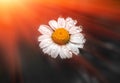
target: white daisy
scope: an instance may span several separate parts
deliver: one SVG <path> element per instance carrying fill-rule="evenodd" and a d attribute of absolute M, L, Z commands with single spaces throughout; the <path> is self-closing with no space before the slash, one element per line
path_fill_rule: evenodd
<path fill-rule="evenodd" d="M 50 26 L 44 25 L 40 25 L 39 29 L 38 30 L 41 34 L 38 39 L 38 41 L 41 43 L 39 44 L 40 48 L 44 51 L 43 52 L 49 55 L 54 58 L 57 58 L 55 57 L 59 56 L 63 59 L 67 58 L 71 58 L 73 54 L 78 55 L 79 53 L 79 48 L 83 48 L 85 41 L 84 35 L 81 33 L 82 29 L 82 27 L 80 26 L 76 26 L 77 21 L 72 19 L 72 18 L 69 17 L 65 19 L 60 17 L 59 17 L 57 21 L 53 20 L 50 20 L 49 23 Z"/>

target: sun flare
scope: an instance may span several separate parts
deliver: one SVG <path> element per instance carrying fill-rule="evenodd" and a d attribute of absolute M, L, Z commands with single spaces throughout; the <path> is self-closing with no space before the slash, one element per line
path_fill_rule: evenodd
<path fill-rule="evenodd" d="M 0 6 L 12 6 L 20 3 L 22 0 L 0 0 Z"/>

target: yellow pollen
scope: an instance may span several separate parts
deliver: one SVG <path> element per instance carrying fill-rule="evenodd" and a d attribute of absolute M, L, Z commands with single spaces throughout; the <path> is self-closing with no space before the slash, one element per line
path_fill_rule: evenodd
<path fill-rule="evenodd" d="M 68 42 L 70 38 L 69 32 L 67 30 L 63 28 L 59 28 L 55 30 L 52 35 L 52 38 L 54 42 L 60 45 L 64 45 L 64 44 L 68 43 Z"/>

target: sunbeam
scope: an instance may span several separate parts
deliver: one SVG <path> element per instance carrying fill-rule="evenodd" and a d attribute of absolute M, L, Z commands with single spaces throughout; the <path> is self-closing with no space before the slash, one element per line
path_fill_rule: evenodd
<path fill-rule="evenodd" d="M 116 60 L 117 58 L 116 57 L 120 58 L 118 55 L 120 55 L 119 48 L 120 50 L 120 17 L 119 4 L 120 4 L 119 0 L 68 0 L 70 1 L 64 0 L 0 0 L 0 60 L 5 67 L 0 67 L 2 71 L 9 71 L 9 77 L 11 82 L 15 83 L 16 80 L 17 79 L 16 74 L 17 73 L 19 77 L 20 81 L 25 80 L 28 76 L 28 80 L 36 80 L 36 78 L 32 78 L 32 79 L 25 73 L 29 70 L 33 71 L 28 73 L 32 74 L 31 75 L 31 77 L 34 77 L 34 72 L 36 73 L 37 71 L 38 78 L 39 80 L 39 76 L 45 75 L 45 74 L 41 68 L 48 68 L 44 71 L 49 71 L 48 65 L 51 67 L 50 63 L 51 64 L 55 66 L 57 64 L 56 70 L 57 74 L 61 70 L 57 68 L 61 68 L 65 66 L 71 65 L 73 69 L 75 69 L 79 71 L 82 66 L 85 70 L 86 70 L 88 75 L 95 77 L 96 77 L 97 80 L 100 80 L 100 83 L 104 83 L 108 82 L 113 83 L 114 80 L 117 79 L 117 74 L 115 73 L 116 78 L 111 80 L 112 73 L 111 72 L 115 72 L 117 71 L 114 71 L 119 69 L 119 65 L 116 65 L 112 60 Z M 83 27 L 83 34 L 85 35 L 86 41 L 85 46 L 82 50 L 80 56 L 74 57 L 72 59 L 66 60 L 56 59 L 54 60 L 49 57 L 44 56 L 45 54 L 41 52 L 41 49 L 39 49 L 39 45 L 37 40 L 39 35 L 40 35 L 38 31 L 38 27 L 42 24 L 48 25 L 48 21 L 54 19 L 56 20 L 59 17 L 72 17 L 72 18 L 77 20 L 78 21 L 78 25 L 82 25 Z M 48 67 L 41 65 L 39 61 L 43 62 Z M 63 60 L 63 63 L 67 63 L 67 65 L 62 64 L 62 66 L 60 66 L 60 65 Z M 62 71 L 62 75 L 60 72 L 59 74 L 64 76 L 66 75 Z M 36 70 L 40 68 L 42 70 L 35 71 L 34 66 Z M 111 70 L 110 75 L 106 74 Z M 111 66 L 111 62 L 115 67 L 115 68 Z M 22 76 L 23 72 L 26 77 L 25 79 L 23 75 Z M 52 69 L 49 73 L 49 74 L 54 71 Z M 55 83 L 51 81 L 50 81 L 47 83 Z M 67 83 L 73 83 L 68 81 L 67 81 Z M 40 72 L 40 75 L 38 75 L 38 72 Z M 51 76 L 47 78 L 52 78 L 52 76 Z M 47 82 L 45 81 L 41 81 L 45 83 Z M 56 81 L 54 82 L 58 83 L 60 82 Z M 65 81 L 61 83 L 66 83 L 66 81 Z M 17 83 L 23 83 L 21 82 L 16 82 Z M 50 61 L 55 61 L 53 62 L 48 62 Z M 31 69 L 29 67 L 30 65 Z M 33 58 L 30 57 L 32 56 Z M 46 62 L 44 61 L 47 60 Z M 76 65 L 73 64 L 75 63 Z M 5 68 L 6 70 L 3 69 Z"/>

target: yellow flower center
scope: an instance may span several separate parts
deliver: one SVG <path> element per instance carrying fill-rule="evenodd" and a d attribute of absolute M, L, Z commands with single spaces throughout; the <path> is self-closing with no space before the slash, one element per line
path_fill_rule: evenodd
<path fill-rule="evenodd" d="M 68 43 L 68 42 L 70 38 L 69 32 L 67 30 L 63 28 L 59 28 L 55 30 L 52 35 L 52 38 L 54 42 L 60 45 L 64 45 L 64 44 Z"/>

